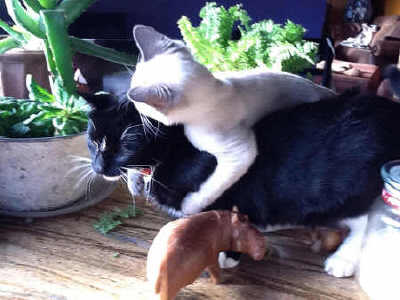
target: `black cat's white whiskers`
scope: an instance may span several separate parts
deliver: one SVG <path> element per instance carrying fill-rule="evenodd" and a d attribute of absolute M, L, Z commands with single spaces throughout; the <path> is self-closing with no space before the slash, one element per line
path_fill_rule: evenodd
<path fill-rule="evenodd" d="M 126 175 L 122 173 L 121 172 L 120 180 L 122 183 L 127 184 L 128 184 L 127 175 Z"/>
<path fill-rule="evenodd" d="M 139 135 L 137 134 L 129 133 L 124 136 L 121 136 L 120 140 L 123 141 L 129 142 L 137 140 Z"/>
<path fill-rule="evenodd" d="M 72 167 L 68 172 L 67 170 L 66 176 L 67 176 L 80 170 L 84 168 L 87 169 L 87 168 L 91 168 L 91 164 L 88 162 L 83 162 L 78 165 L 74 167 Z"/>
<path fill-rule="evenodd" d="M 143 167 L 151 168 L 151 165 L 126 165 L 125 167 L 121 167 L 121 169 L 128 170 L 128 169 L 137 168 L 145 168 Z"/>
<path fill-rule="evenodd" d="M 80 185 L 86 180 L 90 179 L 90 177 L 97 174 L 90 168 L 86 170 L 85 170 L 79 174 L 81 175 L 77 177 L 80 179 L 75 183 L 74 187 L 75 189 L 79 188 Z"/>
<path fill-rule="evenodd" d="M 72 155 L 68 155 L 68 158 L 70 158 L 72 162 L 89 162 L 89 164 L 92 160 L 90 158 L 82 156 Z"/>
<path fill-rule="evenodd" d="M 97 176 L 96 177 L 96 173 L 92 172 L 93 173 L 90 173 L 87 183 L 86 190 L 86 197 L 85 195 L 86 201 L 90 201 L 91 189 L 92 184 L 95 180 Z"/>
<path fill-rule="evenodd" d="M 153 178 L 155 177 L 151 176 L 150 179 L 151 181 L 156 183 L 163 187 L 164 188 L 171 191 L 173 190 L 171 189 L 167 186 L 161 182 Z"/>
<path fill-rule="evenodd" d="M 139 124 L 135 125 L 131 125 L 126 128 L 121 135 L 120 140 L 124 140 L 126 138 L 130 138 L 136 136 L 140 135 L 137 133 L 129 133 L 129 130 L 136 127 L 141 126 L 143 126 L 143 124 Z"/>

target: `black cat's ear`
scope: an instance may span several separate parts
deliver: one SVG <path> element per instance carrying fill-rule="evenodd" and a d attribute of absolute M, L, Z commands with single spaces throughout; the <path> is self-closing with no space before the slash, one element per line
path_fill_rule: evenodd
<path fill-rule="evenodd" d="M 136 102 L 142 102 L 147 104 L 159 110 L 167 108 L 171 103 L 173 99 L 172 91 L 164 86 L 161 91 L 159 87 L 152 86 L 150 87 L 138 87 L 132 88 L 128 91 L 127 95 L 130 100 Z"/>
<path fill-rule="evenodd" d="M 166 36 L 158 32 L 153 28 L 149 26 L 141 25 L 136 25 L 133 29 L 133 34 L 136 45 L 140 52 L 141 56 L 144 61 L 148 61 L 158 54 L 161 54 L 171 45 L 172 41 Z"/>
<path fill-rule="evenodd" d="M 112 96 L 111 94 L 103 93 L 90 94 L 88 93 L 80 93 L 80 96 L 89 104 L 92 109 L 103 110 L 104 110 L 110 107 L 114 104 L 115 104 L 115 100 Z"/>

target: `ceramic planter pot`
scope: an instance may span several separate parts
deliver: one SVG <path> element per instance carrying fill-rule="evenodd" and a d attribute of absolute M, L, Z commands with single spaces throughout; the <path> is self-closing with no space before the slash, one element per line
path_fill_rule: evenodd
<path fill-rule="evenodd" d="M 85 134 L 71 135 L 73 136 L 25 139 L 11 138 L 0 138 L 0 214 L 37 217 L 55 215 L 75 211 L 98 202 L 110 194 L 115 187 L 117 183 L 110 183 L 98 178 L 91 184 L 89 189 L 87 185 L 87 180 L 81 180 L 83 168 L 77 169 L 78 164 L 74 156 L 88 157 L 88 152 Z"/>
<path fill-rule="evenodd" d="M 30 51 L 18 49 L 12 50 L 0 55 L 0 96 L 14 97 L 17 98 L 24 99 L 28 98 L 28 92 L 26 88 L 26 74 L 32 74 L 34 80 L 47 89 L 50 90 L 46 59 L 43 51 Z"/>

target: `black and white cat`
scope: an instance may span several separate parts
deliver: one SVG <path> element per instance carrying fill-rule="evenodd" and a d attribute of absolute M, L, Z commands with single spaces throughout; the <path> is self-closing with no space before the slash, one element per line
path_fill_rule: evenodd
<path fill-rule="evenodd" d="M 283 72 L 274 72 L 263 69 L 235 72 L 210 73 L 207 68 L 195 61 L 188 48 L 180 41 L 172 40 L 148 26 L 138 25 L 134 27 L 134 37 L 142 58 L 136 66 L 128 96 L 134 102 L 139 112 L 166 125 L 183 124 L 185 133 L 189 140 L 196 148 L 213 154 L 217 160 L 217 166 L 198 191 L 187 194 L 181 207 L 185 214 L 197 213 L 214 202 L 226 190 L 243 176 L 254 161 L 258 153 L 256 139 L 251 128 L 264 115 L 280 109 L 294 106 L 304 102 L 315 102 L 325 97 L 334 96 L 334 92 L 297 75 Z"/>
<path fill-rule="evenodd" d="M 400 158 L 400 135 L 396 130 L 400 113 L 400 105 L 378 96 L 367 96 L 347 94 L 336 98 L 315 103 L 303 104 L 297 107 L 274 113 L 255 124 L 254 129 L 260 154 L 247 173 L 207 209 L 231 209 L 235 204 L 258 227 L 267 231 L 285 227 L 336 224 L 348 226 L 351 231 L 341 247 L 325 261 L 325 269 L 329 274 L 339 277 L 351 276 L 356 268 L 367 223 L 366 214 L 383 186 L 379 170 L 386 161 Z M 88 141 L 93 161 L 93 169 L 106 176 L 120 176 L 121 168 L 138 165 L 157 165 L 152 176 L 154 180 L 150 192 L 150 199 L 172 214 L 180 216 L 183 199 L 189 193 L 197 191 L 216 167 L 216 158 L 208 153 L 196 150 L 187 139 L 181 126 L 160 126 L 162 134 L 157 136 L 146 136 L 140 122 L 139 114 L 128 100 L 117 101 L 106 95 L 100 95 L 88 99 L 93 108 L 90 117 Z M 131 190 L 136 191 L 135 185 Z"/>

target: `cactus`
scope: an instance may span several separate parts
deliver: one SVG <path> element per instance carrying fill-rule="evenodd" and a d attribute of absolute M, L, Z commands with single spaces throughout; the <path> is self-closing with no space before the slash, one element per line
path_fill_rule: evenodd
<path fill-rule="evenodd" d="M 8 13 L 16 25 L 12 27 L 0 20 L 0 27 L 6 31 L 9 35 L 7 39 L 0 41 L 0 54 L 14 47 L 23 47 L 34 40 L 42 40 L 48 64 L 48 68 L 54 76 L 60 76 L 68 92 L 74 93 L 74 89 L 72 69 L 72 56 L 74 52 L 79 52 L 97 57 L 117 63 L 128 65 L 134 65 L 136 62 L 136 57 L 128 54 L 94 44 L 90 42 L 67 35 L 67 27 L 75 21 L 95 0 L 65 0 L 61 1 L 51 0 L 24 0 L 22 5 L 21 0 L 5 0 Z"/>
<path fill-rule="evenodd" d="M 76 132 L 81 130 L 86 118 L 81 113 L 85 109 L 82 100 L 77 94 L 76 87 L 73 77 L 72 56 L 76 52 L 98 57 L 116 63 L 131 66 L 136 63 L 136 57 L 132 55 L 97 45 L 93 43 L 68 35 L 68 27 L 90 6 L 97 0 L 5 0 L 7 11 L 15 25 L 9 25 L 0 19 L 0 27 L 8 33 L 8 37 L 0 41 L 0 54 L 14 48 L 23 48 L 33 44 L 39 44 L 45 53 L 48 69 L 50 73 L 50 83 L 52 90 L 52 109 L 58 109 L 57 114 L 50 110 L 48 102 L 44 105 L 40 104 L 42 93 L 34 94 L 38 89 L 32 89 L 36 84 L 27 78 L 27 86 L 31 93 L 30 99 L 39 102 L 35 104 L 47 111 L 43 114 L 36 114 L 34 118 L 52 118 L 55 129 L 55 134 L 69 134 L 75 132 L 70 128 L 76 128 Z M 21 123 L 25 126 L 31 118 Z M 80 122 L 76 127 L 73 122 Z M 3 111 L 0 106 L 0 113 Z"/>

